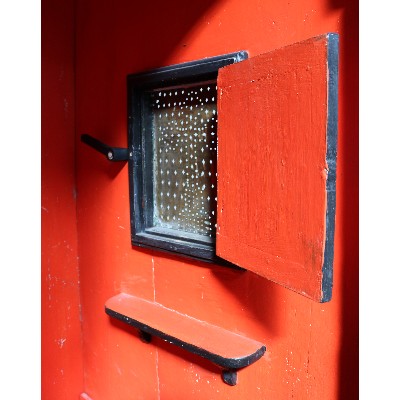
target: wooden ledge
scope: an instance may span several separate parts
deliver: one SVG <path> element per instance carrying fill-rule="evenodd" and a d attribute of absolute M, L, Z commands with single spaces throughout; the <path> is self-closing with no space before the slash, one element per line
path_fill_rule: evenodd
<path fill-rule="evenodd" d="M 139 329 L 144 340 L 149 341 L 152 335 L 160 338 L 211 361 L 215 364 L 235 373 L 237 369 L 245 367 L 257 361 L 266 352 L 266 347 L 261 343 L 238 334 L 167 308 L 160 304 L 122 293 L 111 298 L 105 303 L 105 310 L 108 315 L 124 322 Z M 232 385 L 236 383 L 236 374 L 233 382 L 228 382 L 223 378 L 225 382 Z M 233 377 L 227 377 L 228 381 Z"/>

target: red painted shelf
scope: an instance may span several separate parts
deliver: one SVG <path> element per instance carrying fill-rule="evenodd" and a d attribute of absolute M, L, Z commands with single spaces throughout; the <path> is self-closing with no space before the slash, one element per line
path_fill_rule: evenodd
<path fill-rule="evenodd" d="M 258 360 L 265 352 L 266 348 L 262 343 L 222 328 L 180 313 L 174 310 L 166 308 L 160 304 L 122 293 L 111 298 L 105 303 L 105 311 L 110 316 L 137 328 L 145 335 L 153 335 L 207 359 L 225 369 L 232 371 L 248 366 Z M 236 384 L 227 382 L 224 377 L 225 383 Z"/>

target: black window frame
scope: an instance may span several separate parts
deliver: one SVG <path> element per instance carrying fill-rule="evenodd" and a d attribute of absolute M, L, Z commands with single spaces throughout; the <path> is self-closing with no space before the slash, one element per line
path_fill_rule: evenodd
<path fill-rule="evenodd" d="M 143 170 L 150 165 L 146 157 L 150 150 L 145 148 L 149 145 L 149 140 L 145 140 L 144 113 L 144 93 L 156 89 L 160 89 L 177 86 L 185 86 L 208 81 L 217 81 L 218 70 L 223 67 L 247 59 L 249 55 L 244 50 L 233 53 L 217 56 L 156 69 L 146 72 L 128 75 L 127 80 L 128 110 L 128 144 L 131 155 L 128 162 L 129 172 L 129 187 L 131 226 L 131 239 L 132 245 L 164 251 L 174 254 L 210 262 L 216 262 L 220 259 L 215 254 L 215 241 L 210 239 L 199 240 L 192 235 L 183 231 L 171 234 L 172 230 L 154 229 L 148 225 L 150 207 L 145 194 L 151 191 L 153 181 L 148 179 Z"/>

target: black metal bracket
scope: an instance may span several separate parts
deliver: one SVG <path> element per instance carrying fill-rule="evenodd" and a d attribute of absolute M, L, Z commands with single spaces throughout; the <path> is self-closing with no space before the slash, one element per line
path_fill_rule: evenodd
<path fill-rule="evenodd" d="M 81 141 L 86 144 L 93 148 L 97 151 L 106 156 L 109 161 L 129 161 L 129 152 L 128 148 L 111 147 L 103 143 L 97 139 L 87 134 L 83 134 L 81 137 Z"/>
<path fill-rule="evenodd" d="M 223 382 L 231 386 L 235 386 L 237 383 L 237 370 L 231 369 L 233 370 L 223 370 L 221 376 L 222 374 L 222 378 Z"/>
<path fill-rule="evenodd" d="M 146 343 L 150 343 L 152 339 L 152 335 L 150 333 L 146 332 L 143 330 L 139 330 L 139 336 L 142 341 L 142 342 Z"/>

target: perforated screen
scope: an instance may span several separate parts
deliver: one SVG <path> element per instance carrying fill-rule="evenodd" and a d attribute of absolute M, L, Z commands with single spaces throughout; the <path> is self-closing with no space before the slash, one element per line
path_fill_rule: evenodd
<path fill-rule="evenodd" d="M 217 92 L 217 80 L 220 69 L 247 58 L 247 53 L 243 51 L 232 53 L 172 65 L 129 75 L 127 80 L 128 118 L 128 132 L 131 220 L 131 241 L 134 246 L 151 248 L 206 261 L 222 262 L 216 255 L 217 185 Z"/>
<path fill-rule="evenodd" d="M 217 109 L 216 104 L 217 90 L 215 82 L 187 87 L 153 91 L 149 93 L 151 107 L 153 111 L 152 122 L 154 139 L 153 158 L 153 222 L 155 226 L 188 232 L 213 237 L 215 233 L 217 194 Z"/>

